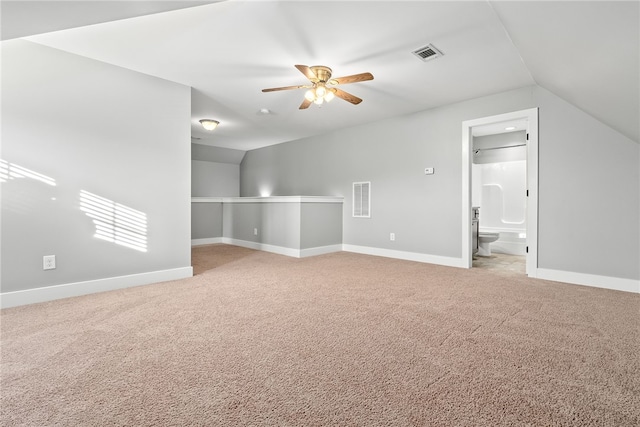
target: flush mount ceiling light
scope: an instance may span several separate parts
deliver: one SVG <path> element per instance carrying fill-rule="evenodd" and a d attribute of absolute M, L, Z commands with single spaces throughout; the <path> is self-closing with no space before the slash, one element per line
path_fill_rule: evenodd
<path fill-rule="evenodd" d="M 207 130 L 212 131 L 219 125 L 219 122 L 215 120 L 209 119 L 201 119 L 199 121 L 203 127 L 203 128 Z"/>

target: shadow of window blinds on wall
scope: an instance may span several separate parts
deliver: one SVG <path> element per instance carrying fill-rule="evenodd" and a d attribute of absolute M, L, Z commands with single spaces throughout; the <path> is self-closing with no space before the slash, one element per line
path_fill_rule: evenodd
<path fill-rule="evenodd" d="M 35 180 L 51 186 L 56 186 L 56 181 L 52 178 L 21 166 L 2 159 L 0 159 L 0 182 L 4 183 L 14 179 L 26 178 Z"/>
<path fill-rule="evenodd" d="M 147 219 L 146 214 L 116 202 L 81 189 L 80 194 L 80 208 L 88 217 L 92 218 L 95 228 L 95 232 L 94 237 L 122 246 L 142 252 L 147 252 Z"/>

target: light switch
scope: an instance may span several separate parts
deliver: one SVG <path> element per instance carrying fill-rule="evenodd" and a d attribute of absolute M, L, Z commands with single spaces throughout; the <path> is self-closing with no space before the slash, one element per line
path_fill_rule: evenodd
<path fill-rule="evenodd" d="M 424 171 L 425 175 L 429 175 L 434 174 L 434 168 L 432 167 L 427 167 L 429 168 L 425 168 Z"/>

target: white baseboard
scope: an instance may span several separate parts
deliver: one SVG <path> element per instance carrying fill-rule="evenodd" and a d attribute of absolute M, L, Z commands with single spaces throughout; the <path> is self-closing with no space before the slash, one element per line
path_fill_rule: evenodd
<path fill-rule="evenodd" d="M 243 247 L 251 249 L 258 250 L 293 257 L 299 258 L 299 250 L 295 249 L 266 244 L 257 242 L 246 241 L 238 239 L 223 237 L 222 239 L 222 243 L 227 244 Z"/>
<path fill-rule="evenodd" d="M 309 248 L 300 250 L 300 258 L 322 255 L 330 253 L 339 252 L 343 250 L 343 244 L 337 244 L 335 245 L 331 245 L 319 247 Z"/>
<path fill-rule="evenodd" d="M 208 238 L 192 239 L 191 242 L 191 246 L 198 246 L 203 245 L 216 244 L 223 243 L 223 238 L 221 237 L 217 237 L 215 238 Z"/>
<path fill-rule="evenodd" d="M 64 284 L 19 291 L 0 293 L 0 308 L 6 308 L 66 298 L 119 289 L 186 278 L 194 276 L 192 267 L 182 267 L 173 269 L 156 271 L 80 282 Z"/>
<path fill-rule="evenodd" d="M 379 248 L 353 245 L 343 244 L 343 251 L 350 252 L 399 259 L 434 264 L 455 267 L 467 268 L 462 263 L 462 258 L 457 258 L 417 253 Z"/>
<path fill-rule="evenodd" d="M 222 239 L 222 243 L 273 253 L 297 258 L 301 258 L 325 254 L 333 252 L 337 252 L 342 250 L 342 246 L 341 244 L 326 246 L 304 249 L 299 249 L 289 248 L 256 242 L 247 241 L 224 237 Z"/>
<path fill-rule="evenodd" d="M 580 273 L 556 270 L 537 268 L 534 276 L 539 279 L 568 283 L 586 286 L 595 287 L 634 293 L 640 293 L 640 280 L 629 279 L 595 275 Z"/>

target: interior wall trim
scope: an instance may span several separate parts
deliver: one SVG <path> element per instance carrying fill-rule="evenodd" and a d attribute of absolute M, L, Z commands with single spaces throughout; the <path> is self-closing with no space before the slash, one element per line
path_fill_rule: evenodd
<path fill-rule="evenodd" d="M 334 244 L 336 245 L 331 245 L 319 247 L 310 248 L 302 249 L 300 251 L 300 258 L 322 255 L 330 253 L 339 252 L 343 250 L 343 244 Z"/>
<path fill-rule="evenodd" d="M 222 239 L 222 243 L 227 244 L 243 247 L 251 249 L 264 251 L 281 255 L 299 258 L 299 250 L 297 249 L 283 247 L 256 242 L 242 240 L 238 239 L 223 237 Z"/>
<path fill-rule="evenodd" d="M 344 199 L 345 198 L 338 196 L 270 196 L 268 197 L 225 197 L 222 199 L 223 203 L 343 203 Z"/>
<path fill-rule="evenodd" d="M 535 274 L 534 278 L 584 286 L 596 287 L 606 289 L 635 293 L 640 293 L 640 280 L 629 279 L 595 275 L 557 270 L 536 268 Z M 426 254 L 393 250 L 371 247 L 343 244 L 343 251 L 350 252 L 420 262 L 462 268 L 468 268 L 461 258 L 446 257 Z"/>
<path fill-rule="evenodd" d="M 466 268 L 466 267 L 461 258 L 448 257 L 442 256 L 419 253 L 371 247 L 346 244 L 343 244 L 343 250 L 347 252 L 351 252 L 369 255 L 412 261 L 434 264 L 453 267 Z"/>
<path fill-rule="evenodd" d="M 193 276 L 193 267 L 185 267 L 134 274 L 87 281 L 63 284 L 19 291 L 0 293 L 0 308 L 6 308 L 61 299 L 66 298 L 91 294 L 101 292 L 126 288 L 162 282 L 188 278 Z"/>
<path fill-rule="evenodd" d="M 224 237 L 222 239 L 222 243 L 273 253 L 297 258 L 301 258 L 325 254 L 329 253 L 342 251 L 342 245 L 340 244 L 311 248 L 301 249 L 290 248 L 243 240 Z"/>
<path fill-rule="evenodd" d="M 461 226 L 462 234 L 462 252 L 463 268 L 472 268 L 471 203 L 472 199 L 471 192 L 472 188 L 471 175 L 472 163 L 472 146 L 473 140 L 472 131 L 474 127 L 483 125 L 507 122 L 508 121 L 526 119 L 528 124 L 526 129 L 529 136 L 526 146 L 527 154 L 527 189 L 528 193 L 526 211 L 526 227 L 528 252 L 526 256 L 526 275 L 534 279 L 538 263 L 538 163 L 538 107 L 491 116 L 462 121 L 462 222 Z"/>
<path fill-rule="evenodd" d="M 344 203 L 344 198 L 340 196 L 269 196 L 267 197 L 191 197 L 191 203 L 272 203 Z"/>
<path fill-rule="evenodd" d="M 540 279 L 566 283 L 621 291 L 635 293 L 640 293 L 640 280 L 629 279 L 572 272 L 541 268 L 537 268 L 536 274 L 536 278 Z"/>
<path fill-rule="evenodd" d="M 192 197 L 191 200 L 192 203 L 223 203 L 224 198 L 220 197 Z"/>
<path fill-rule="evenodd" d="M 193 239 L 191 241 L 191 245 L 192 247 L 197 246 L 214 244 L 218 244 L 223 243 L 223 238 L 221 237 L 215 237 L 211 238 L 207 238 Z"/>

